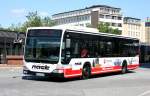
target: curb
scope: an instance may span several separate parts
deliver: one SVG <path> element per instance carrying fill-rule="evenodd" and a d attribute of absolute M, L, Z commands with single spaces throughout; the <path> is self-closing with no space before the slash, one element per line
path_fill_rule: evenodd
<path fill-rule="evenodd" d="M 22 68 L 23 65 L 12 65 L 4 64 L 0 64 L 0 68 Z"/>

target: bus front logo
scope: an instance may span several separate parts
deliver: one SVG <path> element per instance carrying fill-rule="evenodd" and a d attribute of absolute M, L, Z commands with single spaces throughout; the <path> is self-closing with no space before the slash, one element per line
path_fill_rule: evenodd
<path fill-rule="evenodd" d="M 44 66 L 33 65 L 32 68 L 33 69 L 38 69 L 49 70 L 50 67 L 46 65 Z"/>

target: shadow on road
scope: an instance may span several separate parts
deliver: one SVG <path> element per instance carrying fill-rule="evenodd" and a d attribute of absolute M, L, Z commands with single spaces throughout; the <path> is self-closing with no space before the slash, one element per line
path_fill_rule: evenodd
<path fill-rule="evenodd" d="M 25 80 L 41 81 L 52 82 L 61 83 L 70 82 L 82 80 L 82 79 L 78 77 L 79 78 L 71 78 L 67 79 L 63 78 L 55 78 L 47 77 L 33 76 L 23 76 L 22 79 Z M 90 76 L 92 77 L 90 79 L 100 78 L 104 78 L 110 76 L 120 75 L 124 75 L 126 74 L 122 74 L 119 72 L 115 72 L 111 73 L 105 73 L 97 75 Z M 136 73 L 133 71 L 128 71 L 130 72 L 126 73 L 127 74 Z"/>
<path fill-rule="evenodd" d="M 100 74 L 92 76 L 91 80 L 92 79 L 97 78 L 104 78 L 110 76 L 108 77 L 112 76 L 112 77 L 116 75 L 123 75 L 135 73 L 134 71 L 128 71 L 127 73 L 123 74 L 120 72 L 107 73 Z"/>

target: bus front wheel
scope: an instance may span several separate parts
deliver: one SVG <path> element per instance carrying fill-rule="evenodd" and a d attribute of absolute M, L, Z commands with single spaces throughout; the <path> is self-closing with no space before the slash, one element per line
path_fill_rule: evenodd
<path fill-rule="evenodd" d="M 82 70 L 82 79 L 88 79 L 91 75 L 91 69 L 89 65 L 85 65 Z"/>

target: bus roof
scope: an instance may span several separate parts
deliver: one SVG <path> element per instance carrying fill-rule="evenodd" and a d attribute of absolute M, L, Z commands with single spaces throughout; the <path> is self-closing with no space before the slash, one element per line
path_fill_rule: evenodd
<path fill-rule="evenodd" d="M 68 26 L 64 25 L 66 26 L 62 25 L 57 25 L 59 26 L 47 27 L 30 27 L 27 29 L 55 29 L 68 30 L 76 30 L 86 32 L 93 32 L 96 33 L 94 32 L 99 33 L 98 29 L 94 28 L 91 28 L 79 26 Z"/>
<path fill-rule="evenodd" d="M 91 34 L 99 35 L 111 37 L 122 38 L 127 39 L 131 39 L 138 40 L 140 39 L 126 36 L 113 34 L 107 33 L 99 32 L 99 30 L 95 28 L 91 28 L 80 26 L 71 26 L 61 25 L 57 25 L 59 26 L 47 27 L 29 27 L 28 30 L 33 29 L 55 29 L 64 30 L 75 31 L 73 32 L 77 31 L 81 33 L 85 33 L 86 35 L 86 33 Z"/>

